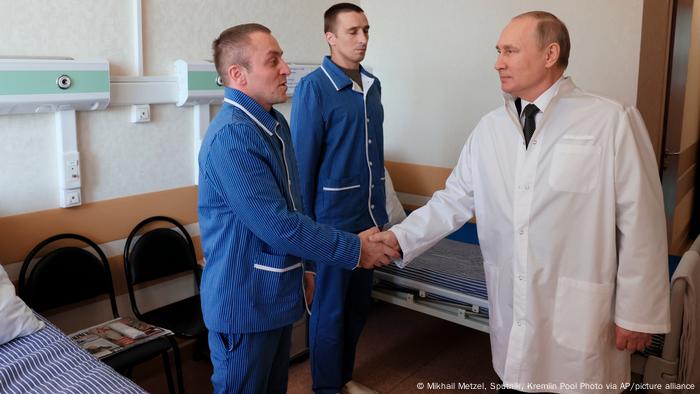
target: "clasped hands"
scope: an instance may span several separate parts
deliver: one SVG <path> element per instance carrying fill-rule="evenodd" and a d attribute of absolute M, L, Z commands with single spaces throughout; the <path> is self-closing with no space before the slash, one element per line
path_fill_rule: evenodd
<path fill-rule="evenodd" d="M 397 239 L 392 232 L 387 231 L 381 232 L 378 227 L 372 227 L 358 234 L 361 241 L 361 253 L 359 266 L 366 269 L 371 269 L 376 268 L 390 264 L 393 260 L 401 258 L 400 249 Z M 310 272 L 306 272 L 304 279 L 304 288 L 307 305 L 310 306 L 314 297 L 315 287 L 315 273 Z"/>
<path fill-rule="evenodd" d="M 376 268 L 390 264 L 393 260 L 401 258 L 400 249 L 398 242 L 395 236 L 392 232 L 388 231 L 381 232 L 378 227 L 372 227 L 358 234 L 361 241 L 361 253 L 359 266 L 366 269 L 371 269 Z"/>

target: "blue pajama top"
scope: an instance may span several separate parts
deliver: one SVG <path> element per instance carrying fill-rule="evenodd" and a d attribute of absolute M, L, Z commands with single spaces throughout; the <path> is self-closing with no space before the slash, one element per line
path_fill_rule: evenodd
<path fill-rule="evenodd" d="M 384 181 L 383 124 L 384 116 L 381 100 L 381 86 L 378 79 L 361 67 L 360 68 L 364 91 L 326 56 L 321 66 L 303 78 L 295 89 L 291 116 L 292 136 L 299 166 L 304 212 L 319 222 L 350 232 L 358 232 L 374 226 L 382 226 L 388 221 Z"/>
<path fill-rule="evenodd" d="M 288 125 L 282 114 L 273 109 L 269 113 L 251 98 L 238 90 L 225 87 L 225 102 L 209 127 L 199 153 L 198 213 L 205 264 L 201 284 L 201 300 L 205 324 L 209 330 L 226 333 L 246 333 L 270 330 L 291 324 L 303 314 L 302 258 L 352 269 L 357 265 L 360 254 L 360 242 L 358 237 L 315 222 L 301 213 L 297 168 Z"/>

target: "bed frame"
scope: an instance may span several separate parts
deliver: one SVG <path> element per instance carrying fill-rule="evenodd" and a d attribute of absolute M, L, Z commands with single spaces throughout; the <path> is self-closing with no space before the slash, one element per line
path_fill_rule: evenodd
<path fill-rule="evenodd" d="M 452 240 L 444 239 L 402 270 L 394 267 L 384 267 L 374 271 L 375 285 L 372 294 L 374 298 L 449 321 L 484 332 L 489 332 L 488 321 L 488 303 L 486 296 L 483 272 L 483 262 L 477 245 Z M 448 276 L 459 277 L 462 272 L 468 278 L 463 281 L 452 280 L 446 284 L 441 282 Z M 427 275 L 431 281 L 417 280 Z M 467 265 L 467 272 L 459 271 Z M 453 267 L 455 272 L 449 272 Z"/>

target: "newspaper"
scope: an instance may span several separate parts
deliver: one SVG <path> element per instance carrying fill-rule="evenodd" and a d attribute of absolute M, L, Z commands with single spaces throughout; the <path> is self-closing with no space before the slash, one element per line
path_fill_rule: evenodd
<path fill-rule="evenodd" d="M 80 331 L 74 333 L 69 335 L 71 339 L 84 349 L 96 357 L 101 359 L 142 343 L 146 342 L 158 337 L 172 334 L 172 332 L 166 329 L 148 324 L 131 317 L 120 317 Z"/>

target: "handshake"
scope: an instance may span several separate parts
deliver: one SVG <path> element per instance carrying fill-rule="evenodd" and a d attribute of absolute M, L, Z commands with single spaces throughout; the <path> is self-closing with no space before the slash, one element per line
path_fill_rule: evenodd
<path fill-rule="evenodd" d="M 396 237 L 392 231 L 380 231 L 378 227 L 372 227 L 358 234 L 361 241 L 361 252 L 359 266 L 366 269 L 378 268 L 390 264 L 394 259 L 401 259 L 400 246 Z"/>

